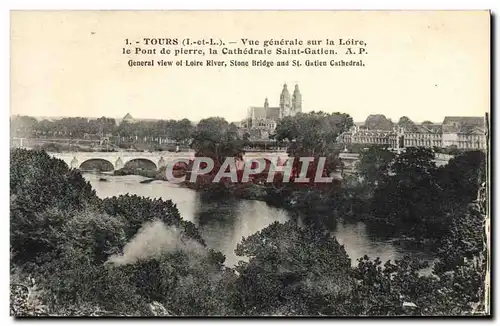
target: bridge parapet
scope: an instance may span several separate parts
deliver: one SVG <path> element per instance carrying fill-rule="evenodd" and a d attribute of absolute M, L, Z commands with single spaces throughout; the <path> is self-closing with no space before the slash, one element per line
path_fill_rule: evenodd
<path fill-rule="evenodd" d="M 70 168 L 80 168 L 83 163 L 92 160 L 101 160 L 106 161 L 112 164 L 113 169 L 117 170 L 122 168 L 132 161 L 137 160 L 146 160 L 152 162 L 158 168 L 171 164 L 176 160 L 181 159 L 193 160 L 196 157 L 194 151 L 186 152 L 124 152 L 75 152 L 53 153 L 48 153 L 53 157 L 63 160 Z M 283 160 L 283 159 L 288 157 L 288 154 L 280 152 L 273 153 L 267 152 L 248 152 L 243 155 L 244 162 L 257 158 L 264 158 L 272 160 L 274 158 Z"/>
<path fill-rule="evenodd" d="M 109 162 L 115 170 L 123 168 L 130 162 L 136 160 L 146 160 L 154 164 L 157 169 L 173 163 L 176 159 L 184 159 L 193 160 L 195 157 L 193 151 L 189 152 L 181 152 L 177 153 L 171 152 L 127 152 L 80 152 L 58 153 L 50 153 L 51 156 L 62 160 L 71 168 L 80 168 L 84 162 L 91 160 L 103 160 Z M 264 158 L 272 161 L 275 159 L 279 162 L 283 162 L 290 156 L 285 152 L 248 152 L 243 155 L 243 161 L 248 162 L 253 159 Z M 339 157 L 349 169 L 355 169 L 356 162 L 360 159 L 359 153 L 340 153 Z M 446 165 L 453 156 L 451 155 L 436 153 L 436 157 L 435 161 L 438 166 Z"/>
<path fill-rule="evenodd" d="M 173 153 L 161 155 L 161 153 L 145 153 L 139 152 L 135 153 L 123 152 L 76 152 L 74 153 L 52 153 L 51 156 L 62 160 L 71 168 L 80 168 L 82 164 L 90 160 L 101 160 L 109 162 L 113 167 L 113 169 L 117 170 L 122 168 L 132 161 L 144 160 L 153 163 L 156 168 L 166 165 L 168 161 L 173 161 L 174 159 L 183 158 L 190 159 L 195 156 L 189 153 L 185 153 L 180 155 L 169 155 Z"/>

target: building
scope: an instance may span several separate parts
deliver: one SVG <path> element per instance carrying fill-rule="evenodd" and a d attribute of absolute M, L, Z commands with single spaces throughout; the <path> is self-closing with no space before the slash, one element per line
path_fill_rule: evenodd
<path fill-rule="evenodd" d="M 412 126 L 411 130 L 406 129 L 402 128 L 401 132 L 403 147 L 426 147 L 430 148 L 437 147 L 443 147 L 442 136 L 442 125 L 437 125 L 419 124 Z"/>
<path fill-rule="evenodd" d="M 445 117 L 443 124 L 443 147 L 454 147 L 462 149 L 486 149 L 486 137 L 485 118 L 481 117 Z"/>
<path fill-rule="evenodd" d="M 292 116 L 302 111 L 302 97 L 298 85 L 295 86 L 292 96 L 291 97 L 286 84 L 284 84 L 280 95 L 279 106 L 275 107 L 271 107 L 269 104 L 268 98 L 266 98 L 262 107 L 250 107 L 248 111 L 246 122 L 246 127 L 250 129 L 261 129 L 272 133 L 275 129 L 279 120 L 287 116 Z"/>
<path fill-rule="evenodd" d="M 479 149 L 486 149 L 486 136 L 485 119 L 481 117 L 445 117 L 442 124 L 415 124 L 407 128 L 395 125 L 393 130 L 372 130 L 364 126 L 355 125 L 348 131 L 341 134 L 338 138 L 338 142 L 346 144 L 386 145 L 392 148 L 401 147 L 453 148 L 470 150 Z"/>
<path fill-rule="evenodd" d="M 386 145 L 392 148 L 396 148 L 398 143 L 398 133 L 396 128 L 392 130 L 371 130 L 357 125 L 353 125 L 349 131 L 343 133 L 338 137 L 337 141 L 344 144 L 356 144 L 379 145 Z"/>
<path fill-rule="evenodd" d="M 123 117 L 122 122 L 134 123 L 135 121 L 135 119 L 129 114 L 131 113 L 128 113 Z"/>

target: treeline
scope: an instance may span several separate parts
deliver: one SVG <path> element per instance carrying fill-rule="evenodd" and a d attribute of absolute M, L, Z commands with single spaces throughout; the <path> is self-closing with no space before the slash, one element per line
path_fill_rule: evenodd
<path fill-rule="evenodd" d="M 420 240 L 439 240 L 448 233 L 453 222 L 468 209 L 468 204 L 474 201 L 477 197 L 479 189 L 486 180 L 486 154 L 481 151 L 472 151 L 464 152 L 454 157 L 445 165 L 438 167 L 435 162 L 435 154 L 432 150 L 424 148 L 410 148 L 398 155 L 382 147 L 373 146 L 361 154 L 357 175 L 350 176 L 346 181 L 347 185 L 343 188 L 344 194 L 352 201 L 353 213 L 357 218 L 364 216 L 364 220 L 379 229 L 385 234 L 402 235 Z"/>
<path fill-rule="evenodd" d="M 235 253 L 249 258 L 248 262 L 241 261 L 233 268 L 223 266 L 225 258 L 221 253 L 207 248 L 195 225 L 183 220 L 173 202 L 127 195 L 100 200 L 78 171 L 69 169 L 62 161 L 49 157 L 44 151 L 11 150 L 10 188 L 11 272 L 11 313 L 18 315 L 132 315 L 136 316 L 201 315 L 229 316 L 234 315 L 335 315 L 340 316 L 393 315 L 469 315 L 484 311 L 484 272 L 485 264 L 482 231 L 479 226 L 485 205 L 481 202 L 470 205 L 466 211 L 457 214 L 440 257 L 440 267 L 431 275 L 419 275 L 420 264 L 409 259 L 383 264 L 378 259 L 360 258 L 356 267 L 351 267 L 351 259 L 337 240 L 321 227 L 301 227 L 292 222 L 274 224 L 241 241 Z M 25 296 L 18 288 L 29 289 L 30 296 Z"/>
<path fill-rule="evenodd" d="M 455 152 L 456 156 L 447 165 L 438 167 L 435 162 L 436 150 L 423 148 L 408 148 L 399 155 L 382 146 L 369 146 L 367 150 L 360 148 L 361 159 L 354 175 L 345 175 L 340 188 L 336 182 L 325 184 L 314 183 L 317 161 L 310 164 L 307 173 L 311 183 L 281 183 L 279 174 L 270 185 L 264 172 L 262 183 L 266 190 L 257 195 L 252 194 L 253 187 L 249 185 L 242 191 L 235 185 L 223 189 L 222 193 L 236 195 L 243 193 L 243 197 L 258 198 L 274 205 L 287 207 L 305 213 L 312 222 L 334 227 L 337 219 L 363 220 L 384 235 L 405 236 L 420 242 L 430 241 L 438 244 L 448 231 L 454 216 L 464 211 L 469 203 L 473 201 L 481 184 L 486 178 L 486 160 L 484 152 L 479 151 Z M 338 136 L 354 124 L 349 114 L 337 113 L 312 112 L 285 118 L 279 121 L 274 139 L 288 142 L 288 155 L 296 159 L 292 171 L 293 176 L 301 170 L 300 157 L 327 158 L 322 176 L 328 176 L 344 170 L 338 153 L 343 149 L 336 141 Z M 210 156 L 216 161 L 215 174 L 226 157 L 241 158 L 245 140 L 239 137 L 235 128 L 220 118 L 210 118 L 201 121 L 193 134 L 193 146 L 197 156 Z M 208 183 L 204 187 L 215 194 L 219 186 Z"/>
<path fill-rule="evenodd" d="M 385 115 L 379 114 L 374 114 L 368 116 L 365 122 L 364 127 L 373 130 L 388 130 L 386 131 L 393 130 L 395 126 L 402 127 L 409 132 L 414 132 L 419 130 L 416 123 L 406 116 L 401 116 L 397 123 L 395 123 L 390 119 L 385 117 Z M 429 127 L 433 127 L 433 122 L 426 120 L 421 123 L 421 125 L 425 125 Z"/>
<path fill-rule="evenodd" d="M 33 117 L 25 116 L 13 116 L 11 119 L 11 126 L 12 136 L 28 138 L 68 138 L 79 139 L 90 138 L 93 136 L 104 136 L 109 135 L 116 137 L 131 139 L 142 138 L 163 138 L 178 142 L 181 142 L 189 140 L 194 127 L 192 122 L 188 119 L 176 120 L 139 121 L 132 123 L 123 120 L 119 125 L 113 118 L 102 117 L 97 119 L 91 119 L 79 117 L 63 118 L 52 121 L 47 119 L 39 121 Z"/>
<path fill-rule="evenodd" d="M 239 134 L 237 126 L 220 117 L 212 117 L 201 120 L 196 126 L 188 119 L 174 120 L 139 121 L 132 123 L 123 120 L 119 125 L 113 118 L 102 117 L 97 119 L 91 119 L 79 117 L 63 118 L 52 121 L 46 119 L 39 121 L 33 117 L 16 115 L 10 118 L 12 136 L 29 138 L 48 137 L 82 139 L 86 137 L 111 135 L 116 137 L 129 138 L 161 137 L 180 142 L 195 139 L 198 147 L 205 140 L 221 144 L 232 141 L 236 138 L 249 141 L 250 133 Z M 349 129 L 353 124 L 352 119 L 349 115 L 341 113 L 328 113 L 321 112 L 301 113 L 294 117 L 286 117 L 279 122 L 276 132 L 272 137 L 278 141 L 293 141 L 298 137 L 302 140 L 307 141 L 306 145 L 317 147 L 333 142 L 340 133 Z M 256 144 L 264 148 L 266 144 Z"/>
<path fill-rule="evenodd" d="M 269 161 L 261 174 L 252 176 L 252 182 L 241 184 L 242 172 L 237 173 L 239 185 L 230 182 L 230 178 L 222 178 L 221 183 L 211 183 L 212 179 L 219 171 L 222 166 L 227 173 L 230 167 L 222 165 L 228 157 L 241 160 L 246 148 L 250 143 L 247 134 L 240 135 L 236 126 L 219 117 L 214 117 L 201 120 L 193 131 L 191 147 L 195 150 L 197 157 L 211 157 L 215 163 L 212 173 L 195 184 L 187 184 L 187 186 L 216 195 L 225 196 L 233 195 L 242 198 L 258 199 L 265 200 L 270 203 L 281 204 L 278 199 L 286 200 L 293 190 L 282 182 L 283 175 L 278 172 L 272 182 L 267 182 L 267 173 L 270 167 Z M 299 157 L 313 157 L 314 161 L 310 163 L 306 174 L 310 182 L 295 185 L 302 189 L 310 187 L 332 188 L 327 185 L 315 183 L 316 173 L 320 158 L 325 158 L 322 177 L 326 177 L 338 168 L 341 163 L 338 158 L 340 148 L 336 142 L 338 135 L 352 126 L 352 119 L 348 114 L 338 113 L 329 113 L 320 112 L 300 113 L 292 117 L 286 117 L 279 122 L 273 138 L 278 143 L 286 143 L 289 156 L 296 158 L 291 170 L 290 185 L 298 175 L 301 170 L 303 163 L 299 161 Z M 265 190 L 254 187 L 256 183 L 265 186 Z"/>

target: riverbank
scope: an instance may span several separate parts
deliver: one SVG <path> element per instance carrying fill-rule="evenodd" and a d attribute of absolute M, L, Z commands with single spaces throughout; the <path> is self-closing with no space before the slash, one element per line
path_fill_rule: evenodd
<path fill-rule="evenodd" d="M 262 200 L 245 199 L 235 196 L 218 195 L 205 191 L 199 191 L 176 184 L 152 179 L 136 175 L 120 176 L 113 176 L 107 173 L 98 174 L 94 173 L 84 173 L 85 179 L 90 182 L 99 197 L 104 199 L 127 194 L 155 199 L 172 200 L 185 220 L 194 223 L 200 230 L 202 236 L 209 247 L 221 251 L 226 257 L 226 266 L 232 266 L 242 259 L 233 252 L 242 237 L 247 237 L 259 231 L 274 222 L 284 223 L 288 221 L 293 221 L 301 226 L 305 226 L 316 219 L 324 218 L 327 222 L 332 220 L 330 227 L 331 233 L 340 243 L 344 245 L 348 254 L 352 259 L 353 266 L 357 266 L 357 259 L 366 255 L 373 258 L 380 257 L 382 261 L 401 259 L 405 256 L 409 256 L 431 262 L 434 258 L 433 250 L 421 250 L 408 244 L 396 245 L 397 237 L 376 235 L 372 226 L 365 222 L 351 218 L 335 217 L 328 213 L 320 214 L 308 213 L 287 207 L 271 204 Z M 108 182 L 98 181 L 102 177 L 107 178 Z"/>
<path fill-rule="evenodd" d="M 245 183 L 212 183 L 212 176 L 206 175 L 199 175 L 196 182 L 190 182 L 190 174 L 180 170 L 173 170 L 173 176 L 177 178 L 186 176 L 185 181 L 179 183 L 180 186 L 198 191 L 216 197 L 224 196 L 238 199 L 255 200 L 262 201 L 277 207 L 318 213 L 325 213 L 332 209 L 331 200 L 331 191 L 320 190 L 306 185 L 280 184 L 266 183 L 255 180 Z M 140 183 L 148 183 L 156 180 L 169 182 L 165 173 L 165 168 L 161 168 L 157 171 L 152 171 L 137 169 L 123 169 L 114 171 L 113 175 L 117 176 L 136 175 L 148 178 L 150 180 L 144 180 Z"/>
<path fill-rule="evenodd" d="M 272 207 L 286 210 L 292 216 L 300 217 L 306 224 L 319 224 L 331 229 L 335 228 L 340 219 L 351 223 L 364 222 L 376 237 L 385 238 L 391 238 L 394 245 L 407 248 L 417 248 L 427 251 L 433 250 L 439 246 L 439 241 L 435 239 L 419 238 L 408 236 L 398 230 L 394 230 L 382 221 L 375 220 L 370 213 L 370 205 L 369 200 L 358 198 L 341 185 L 337 187 L 324 187 L 320 188 L 302 185 L 286 184 L 279 185 L 268 183 L 213 183 L 210 176 L 198 176 L 197 182 L 185 181 L 177 184 L 181 187 L 194 190 L 207 199 L 218 200 L 222 199 L 233 200 L 253 200 L 263 202 Z M 159 181 L 169 182 L 166 177 L 164 169 L 153 171 L 126 169 L 114 171 L 114 176 L 137 175 L 147 178 L 139 182 L 143 184 Z M 174 170 L 174 177 L 181 177 L 186 176 L 186 180 L 190 180 L 190 175 L 180 170 Z"/>

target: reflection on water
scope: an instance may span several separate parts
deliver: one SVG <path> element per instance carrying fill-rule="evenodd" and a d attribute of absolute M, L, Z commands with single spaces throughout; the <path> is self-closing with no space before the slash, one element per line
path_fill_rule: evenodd
<path fill-rule="evenodd" d="M 180 187 L 176 185 L 161 181 L 155 181 L 145 184 L 139 183 L 146 178 L 138 176 L 108 176 L 106 182 L 98 181 L 104 175 L 88 174 L 83 175 L 89 181 L 99 197 L 104 198 L 128 193 L 153 198 L 171 199 L 176 205 L 183 218 L 196 224 L 209 247 L 221 251 L 226 257 L 226 265 L 231 266 L 244 259 L 235 255 L 234 250 L 243 237 L 247 237 L 261 230 L 270 224 L 276 221 L 283 223 L 292 218 L 285 210 L 272 207 L 263 202 L 251 200 L 237 200 L 205 198 L 193 190 Z M 428 260 L 433 258 L 420 252 L 403 249 L 393 245 L 390 240 L 384 240 L 369 238 L 365 223 L 359 222 L 354 224 L 339 222 L 333 234 L 345 248 L 354 265 L 357 259 L 367 254 L 371 258 L 380 257 L 382 261 L 400 259 L 406 255 Z"/>
<path fill-rule="evenodd" d="M 390 239 L 378 239 L 376 240 L 369 236 L 366 225 L 362 222 L 352 223 L 339 222 L 333 234 L 341 244 L 345 246 L 345 249 L 352 261 L 353 265 L 356 264 L 357 259 L 366 255 L 373 259 L 379 257 L 384 262 L 388 260 L 394 261 L 401 259 L 406 255 L 418 258 L 424 260 L 431 260 L 432 257 L 420 251 L 404 249 L 394 245 Z"/>
<path fill-rule="evenodd" d="M 161 181 L 156 181 L 146 184 L 141 184 L 140 181 L 147 179 L 140 176 L 131 175 L 125 176 L 108 176 L 86 173 L 83 175 L 87 181 L 89 181 L 99 197 L 104 198 L 128 194 L 154 198 L 171 199 L 176 205 L 183 218 L 188 221 L 194 222 L 196 193 L 190 189 L 182 188 L 174 184 Z M 102 177 L 106 178 L 107 182 L 98 181 Z"/>
<path fill-rule="evenodd" d="M 262 202 L 251 200 L 207 200 L 198 195 L 198 199 L 196 207 L 197 212 L 195 219 L 201 233 L 206 241 L 207 245 L 222 252 L 226 255 L 226 264 L 230 266 L 234 265 L 240 260 L 245 260 L 245 258 L 236 256 L 234 250 L 241 241 L 243 237 L 247 237 L 261 230 L 270 224 L 276 221 L 281 222 L 286 222 L 289 218 L 286 212 L 280 209 L 270 207 L 266 204 Z"/>

